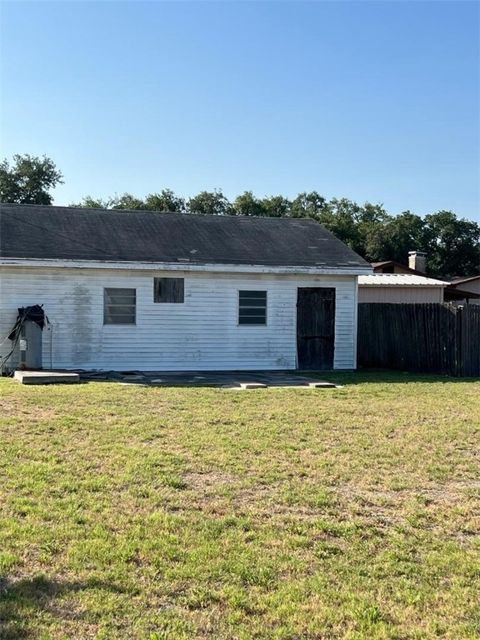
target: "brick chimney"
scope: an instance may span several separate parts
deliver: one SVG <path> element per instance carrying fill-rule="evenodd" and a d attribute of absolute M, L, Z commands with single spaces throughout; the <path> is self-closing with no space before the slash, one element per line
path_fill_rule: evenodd
<path fill-rule="evenodd" d="M 409 251 L 408 256 L 408 264 L 409 268 L 413 269 L 420 272 L 425 273 L 426 271 L 426 253 L 421 251 Z"/>

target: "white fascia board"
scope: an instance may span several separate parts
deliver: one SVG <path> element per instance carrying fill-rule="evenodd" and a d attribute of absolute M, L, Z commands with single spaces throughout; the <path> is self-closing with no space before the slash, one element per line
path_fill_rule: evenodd
<path fill-rule="evenodd" d="M 254 265 L 222 264 L 194 264 L 186 262 L 119 262 L 80 260 L 36 259 L 13 258 L 1 258 L 0 266 L 19 267 L 36 267 L 87 269 L 150 270 L 232 273 L 285 274 L 340 275 L 354 276 L 373 273 L 371 267 L 333 267 L 311 266 L 276 266 Z"/>
<path fill-rule="evenodd" d="M 360 289 L 367 288 L 378 288 L 395 290 L 401 288 L 417 288 L 421 289 L 438 288 L 445 288 L 449 284 L 441 282 L 442 283 L 416 284 L 400 283 L 395 285 L 391 284 L 380 284 L 382 283 L 374 284 L 362 284 L 364 283 L 358 285 Z"/>

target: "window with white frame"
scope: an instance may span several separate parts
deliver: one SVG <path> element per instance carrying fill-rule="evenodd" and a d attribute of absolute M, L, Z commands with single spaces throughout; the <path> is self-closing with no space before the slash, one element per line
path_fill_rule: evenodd
<path fill-rule="evenodd" d="M 239 325 L 266 325 L 267 321 L 267 291 L 251 290 L 239 290 L 239 310 L 238 321 Z"/>
<path fill-rule="evenodd" d="M 104 324 L 135 324 L 136 320 L 136 289 L 132 288 L 104 288 Z"/>

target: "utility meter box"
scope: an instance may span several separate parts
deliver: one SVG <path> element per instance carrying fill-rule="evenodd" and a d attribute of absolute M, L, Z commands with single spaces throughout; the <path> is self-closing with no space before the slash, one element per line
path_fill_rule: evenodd
<path fill-rule="evenodd" d="M 21 369 L 42 369 L 42 329 L 35 321 L 26 320 L 22 326 L 19 344 L 19 363 Z"/>

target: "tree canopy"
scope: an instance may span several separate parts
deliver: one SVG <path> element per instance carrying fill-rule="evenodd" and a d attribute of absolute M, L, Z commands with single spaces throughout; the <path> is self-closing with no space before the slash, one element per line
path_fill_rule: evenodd
<path fill-rule="evenodd" d="M 234 215 L 234 210 L 232 205 L 224 195 L 221 190 L 214 190 L 213 192 L 203 191 L 188 200 L 187 209 L 189 213 L 195 214 L 228 215 Z"/>
<path fill-rule="evenodd" d="M 205 191 L 187 199 L 166 188 L 139 198 L 127 192 L 104 200 L 87 196 L 73 206 L 94 208 L 148 210 L 208 215 L 232 215 L 307 218 L 315 219 L 370 262 L 389 260 L 406 263 L 409 250 L 421 250 L 427 252 L 427 270 L 430 275 L 441 277 L 468 276 L 480 273 L 480 225 L 473 221 L 459 217 L 452 211 L 437 211 L 422 217 L 408 210 L 396 215 L 389 214 L 382 205 L 368 202 L 361 204 L 345 198 L 333 198 L 328 200 L 316 191 L 299 193 L 293 200 L 281 195 L 258 197 L 248 190 L 240 194 L 231 203 L 221 190 Z M 53 161 L 46 157 L 40 158 L 28 155 L 14 155 L 12 165 L 6 160 L 0 163 L 0 199 L 4 202 L 36 204 L 52 204 L 50 191 L 64 180 Z"/>
<path fill-rule="evenodd" d="M 58 185 L 63 183 L 63 177 L 61 173 L 56 167 L 53 161 L 45 156 L 41 158 L 26 154 L 22 155 L 15 154 L 11 165 L 6 158 L 0 164 L 0 201 L 13 203 L 50 205 L 53 200 L 50 191 Z"/>

